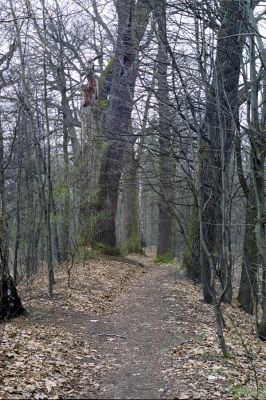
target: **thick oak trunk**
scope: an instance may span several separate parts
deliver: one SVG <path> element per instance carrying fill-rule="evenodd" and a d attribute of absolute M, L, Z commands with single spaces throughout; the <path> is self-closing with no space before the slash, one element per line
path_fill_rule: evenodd
<path fill-rule="evenodd" d="M 129 130 L 133 106 L 134 90 L 138 67 L 138 61 L 136 57 L 138 50 L 138 46 L 144 34 L 147 25 L 149 13 L 149 2 L 145 0 L 139 0 L 137 4 L 132 0 L 117 0 L 118 24 L 118 33 L 115 57 L 113 67 L 111 88 L 109 97 L 110 105 L 105 121 L 104 134 L 108 142 L 108 148 L 102 164 L 99 182 L 99 194 L 98 209 L 99 221 L 95 235 L 95 239 L 107 245 L 116 246 L 116 227 L 115 220 L 120 180 L 123 169 L 123 164 L 125 145 L 131 134 Z"/>

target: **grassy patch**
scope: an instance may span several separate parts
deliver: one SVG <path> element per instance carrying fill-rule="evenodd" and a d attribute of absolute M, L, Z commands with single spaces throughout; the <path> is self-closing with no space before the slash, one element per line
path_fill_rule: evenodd
<path fill-rule="evenodd" d="M 237 386 L 234 386 L 232 391 L 233 399 L 236 400 L 244 398 L 252 398 L 257 399 L 257 393 L 255 389 L 254 388 L 250 388 L 246 386 L 239 385 L 235 385 Z"/>
<path fill-rule="evenodd" d="M 111 256 L 119 256 L 120 254 L 120 253 L 119 249 L 116 248 L 109 245 L 107 245 L 100 243 L 94 243 L 92 246 L 92 250 L 98 254 L 106 255 Z"/>
<path fill-rule="evenodd" d="M 156 260 L 157 263 L 168 264 L 172 264 L 173 262 L 173 254 L 171 250 L 168 250 L 168 251 L 161 255 L 157 255 Z"/>
<path fill-rule="evenodd" d="M 140 244 L 139 235 L 137 234 L 133 234 L 131 238 L 123 244 L 122 248 L 122 252 L 125 254 L 134 253 L 143 255 L 145 254 Z"/>
<path fill-rule="evenodd" d="M 95 258 L 93 252 L 91 248 L 83 245 L 82 245 L 78 247 L 75 253 L 75 261 L 78 262 L 82 262 L 87 260 Z"/>
<path fill-rule="evenodd" d="M 124 254 L 128 254 L 132 253 L 136 254 L 145 255 L 145 253 L 143 249 L 139 246 L 135 246 L 130 243 L 126 243 L 123 247 L 122 253 L 123 252 Z"/>

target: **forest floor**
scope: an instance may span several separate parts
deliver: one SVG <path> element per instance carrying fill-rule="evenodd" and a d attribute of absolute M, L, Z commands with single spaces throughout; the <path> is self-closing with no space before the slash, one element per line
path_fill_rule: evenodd
<path fill-rule="evenodd" d="M 63 266 L 57 268 L 55 276 L 56 282 L 54 300 L 49 299 L 46 292 L 46 281 L 42 271 L 27 285 L 20 285 L 19 290 L 28 315 L 0 325 L 0 399 L 68 399 L 75 398 L 98 399 L 266 399 L 266 345 L 254 336 L 254 321 L 238 309 L 237 305 L 223 307 L 226 324 L 225 338 L 232 356 L 229 360 L 223 359 L 216 338 L 214 317 L 212 307 L 203 303 L 200 288 L 184 278 L 178 277 L 174 265 L 156 265 L 151 257 L 132 255 L 128 259 L 102 256 L 82 262 L 76 262 L 71 272 L 69 288 L 67 268 Z"/>

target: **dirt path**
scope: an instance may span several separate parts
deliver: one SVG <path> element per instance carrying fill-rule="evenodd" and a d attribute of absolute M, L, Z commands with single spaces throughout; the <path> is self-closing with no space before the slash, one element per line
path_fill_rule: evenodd
<path fill-rule="evenodd" d="M 110 305 L 93 315 L 82 303 L 93 296 L 93 289 L 86 291 L 82 290 L 79 308 L 75 302 L 62 307 L 68 296 L 64 296 L 64 302 L 59 295 L 58 300 L 51 303 L 51 308 L 44 308 L 44 304 L 38 302 L 33 308 L 30 318 L 31 323 L 53 328 L 55 327 L 63 332 L 69 332 L 78 341 L 81 352 L 77 359 L 73 358 L 74 365 L 78 362 L 91 375 L 92 370 L 96 371 L 98 385 L 91 385 L 89 380 L 86 381 L 86 374 L 73 385 L 74 389 L 68 398 L 101 399 L 157 399 L 174 398 L 176 391 L 173 386 L 165 372 L 170 365 L 169 354 L 184 339 L 178 322 L 185 309 L 185 302 L 178 298 L 175 286 L 175 273 L 174 266 L 154 264 L 152 257 L 140 256 L 135 255 L 131 257 L 128 265 L 121 260 L 121 269 L 127 268 L 132 271 L 132 277 L 125 286 L 121 286 L 115 297 L 111 298 Z M 89 349 L 89 355 L 82 356 L 82 347 Z M 70 298 L 74 296 L 73 292 L 69 292 Z M 91 359 L 91 350 L 95 356 Z M 92 302 L 97 302 L 97 298 Z"/>
<path fill-rule="evenodd" d="M 102 378 L 98 394 L 84 390 L 79 396 L 83 398 L 130 399 L 149 399 L 166 398 L 171 391 L 170 383 L 165 381 L 163 372 L 164 364 L 164 353 L 169 352 L 171 348 L 177 345 L 178 329 L 175 301 L 169 292 L 170 283 L 174 284 L 174 273 L 173 266 L 158 265 L 150 267 L 146 275 L 131 286 L 122 295 L 119 301 L 119 305 L 115 313 L 111 315 L 103 315 L 94 325 L 96 344 L 109 360 L 112 367 Z"/>

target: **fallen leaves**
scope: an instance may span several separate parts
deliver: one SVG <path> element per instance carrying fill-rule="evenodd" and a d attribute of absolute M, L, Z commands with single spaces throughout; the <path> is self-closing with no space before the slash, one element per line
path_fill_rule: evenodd
<path fill-rule="evenodd" d="M 47 282 L 46 281 L 46 270 L 39 272 L 32 283 L 29 291 L 26 286 L 22 286 L 23 299 L 26 308 L 41 309 L 42 313 L 56 311 L 58 307 L 66 312 L 71 311 L 81 312 L 87 315 L 99 315 L 110 309 L 116 299 L 120 294 L 122 289 L 128 285 L 132 280 L 137 278 L 142 275 L 143 269 L 127 263 L 123 263 L 123 261 L 111 260 L 107 258 L 101 259 L 102 258 L 90 260 L 84 263 L 75 263 L 71 273 L 71 287 L 69 288 L 67 284 L 67 267 L 61 266 L 56 270 L 55 276 L 56 282 L 53 301 L 48 302 L 46 291 Z"/>
<path fill-rule="evenodd" d="M 115 348 L 117 341 L 127 341 L 126 337 L 120 335 L 120 331 L 97 331 L 97 326 L 103 313 L 110 314 L 123 299 L 122 291 L 143 273 L 143 269 L 126 265 L 119 261 L 105 260 L 93 260 L 88 263 L 75 265 L 72 271 L 71 288 L 67 287 L 67 271 L 62 267 L 56 271 L 56 287 L 54 301 L 49 300 L 45 291 L 46 280 L 41 274 L 37 277 L 29 291 L 22 287 L 24 303 L 32 315 L 27 318 L 19 318 L 9 323 L 0 325 L 0 398 L 9 399 L 33 399 L 37 400 L 70 398 L 76 398 L 86 387 L 86 393 L 105 393 L 104 378 L 107 371 L 118 368 L 120 361 L 101 351 L 101 336 Z M 201 289 L 185 279 L 175 282 L 171 281 L 167 285 L 168 295 L 163 299 L 168 303 L 171 313 L 165 320 L 162 314 L 163 322 L 155 328 L 164 331 L 165 336 L 175 334 L 176 342 L 164 355 L 164 359 L 160 361 L 165 385 L 158 384 L 157 392 L 159 396 L 180 399 L 218 399 L 222 400 L 253 399 L 266 399 L 266 346 L 254 336 L 254 326 L 251 318 L 239 310 L 236 304 L 223 306 L 223 311 L 226 322 L 225 339 L 233 358 L 226 360 L 222 357 L 216 335 L 215 320 L 212 307 L 203 303 Z M 140 324 L 142 331 L 149 332 L 151 323 L 147 322 Z M 140 347 L 134 346 L 131 351 L 139 351 Z M 138 372 L 131 376 L 139 376 Z"/>
<path fill-rule="evenodd" d="M 89 322 L 96 324 L 98 319 L 89 318 L 90 315 L 98 315 L 114 306 L 117 295 L 121 293 L 122 288 L 141 273 L 138 268 L 116 261 L 103 259 L 91 261 L 87 264 L 76 264 L 72 270 L 71 289 L 67 285 L 67 270 L 62 266 L 56 270 L 56 279 L 55 298 L 51 301 L 46 294 L 46 273 L 37 275 L 31 287 L 27 289 L 26 285 L 20 288 L 25 306 L 30 312 L 30 317 L 22 317 L 7 323 L 0 325 L 0 399 L 33 399 L 37 400 L 67 398 L 75 398 L 85 388 L 92 393 L 98 392 L 100 386 L 99 379 L 109 367 L 105 355 L 100 354 L 91 342 L 92 334 L 88 335 L 86 326 L 81 326 L 80 322 L 87 318 Z M 71 318 L 66 322 L 64 312 L 70 313 Z M 75 312 L 80 318 L 75 322 Z"/>
<path fill-rule="evenodd" d="M 104 368 L 104 362 L 94 349 L 90 351 L 89 343 L 78 342 L 74 335 L 70 333 L 55 327 L 48 327 L 37 324 L 32 325 L 26 321 L 21 320 L 2 325 L 1 346 L 0 353 L 2 357 L 2 361 L 0 365 L 1 384 L 0 389 L 0 398 L 15 398 L 19 399 L 30 398 L 38 399 L 55 398 L 69 397 L 71 397 L 74 385 L 75 390 L 82 389 L 84 382 L 94 390 L 98 387 L 97 376 L 97 372 L 100 368 Z M 97 360 L 95 363 L 87 363 L 88 358 Z M 96 364 L 98 369 L 95 369 Z"/>
<path fill-rule="evenodd" d="M 222 357 L 217 338 L 215 322 L 212 306 L 204 304 L 201 299 L 201 288 L 194 285 L 188 280 L 182 279 L 168 290 L 177 293 L 176 306 L 177 311 L 176 324 L 180 336 L 186 339 L 170 350 L 169 355 L 170 360 L 166 363 L 165 380 L 175 382 L 177 387 L 173 392 L 174 397 L 178 399 L 235 399 L 259 399 L 264 400 L 266 396 L 266 361 L 265 357 L 266 351 L 265 345 L 253 335 L 254 327 L 252 319 L 238 308 L 236 302 L 231 305 L 223 305 L 223 313 L 228 327 L 224 331 L 226 343 L 233 358 L 226 360 Z"/>

